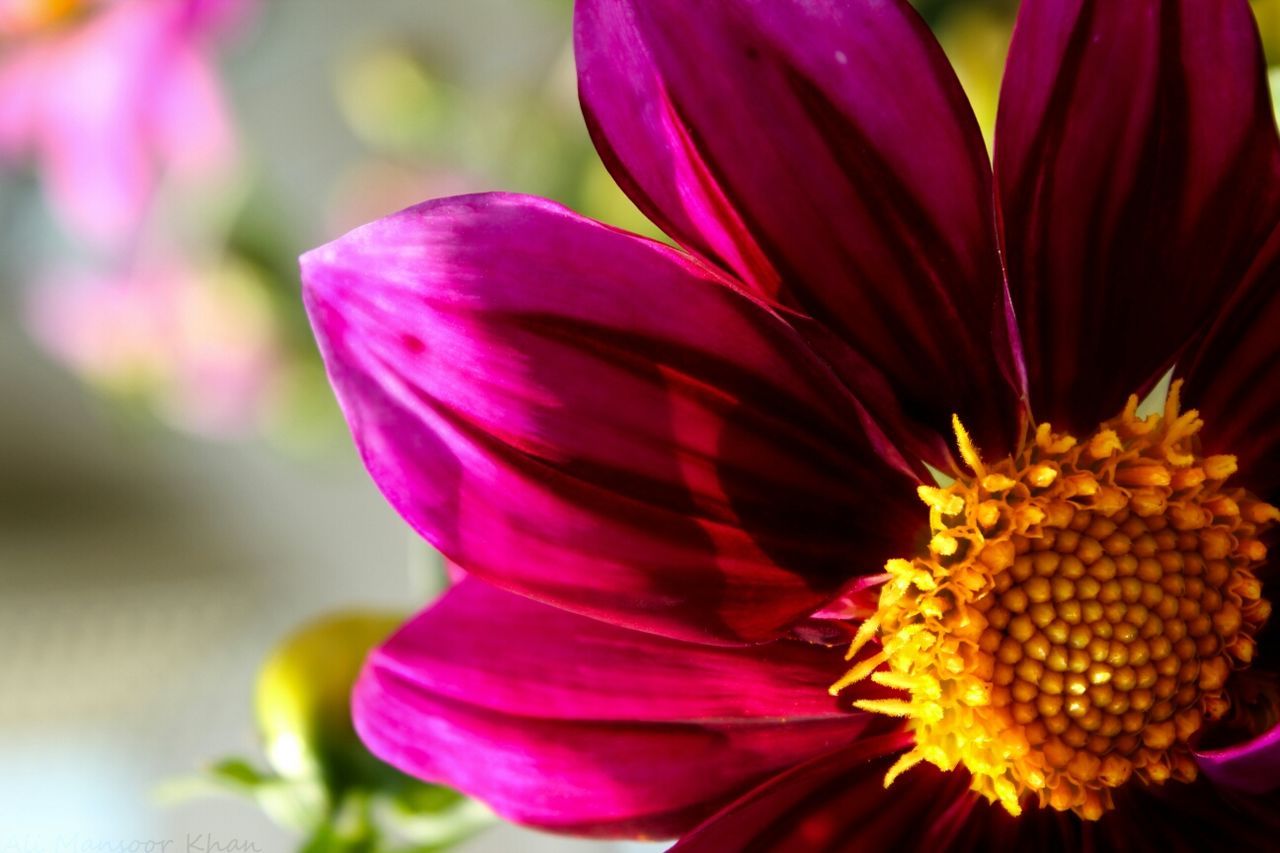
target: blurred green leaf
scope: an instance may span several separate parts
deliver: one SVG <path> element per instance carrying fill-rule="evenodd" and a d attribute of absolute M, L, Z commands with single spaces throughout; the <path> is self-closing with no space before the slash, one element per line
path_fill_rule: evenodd
<path fill-rule="evenodd" d="M 278 824 L 301 833 L 310 833 L 327 824 L 330 807 L 330 800 L 324 785 L 317 779 L 283 779 L 273 776 L 269 781 L 259 784 L 254 790 L 254 795 L 260 807 Z"/>
<path fill-rule="evenodd" d="M 420 784 L 392 799 L 380 798 L 374 803 L 374 811 L 378 825 L 405 840 L 419 846 L 413 849 L 442 849 L 452 846 L 492 825 L 497 820 L 492 812 L 482 804 L 443 787 Z"/>
<path fill-rule="evenodd" d="M 256 768 L 245 759 L 237 758 L 228 758 L 217 763 L 210 768 L 209 773 L 215 780 L 226 784 L 234 788 L 240 788 L 252 790 L 265 783 L 272 781 L 275 777 Z"/>

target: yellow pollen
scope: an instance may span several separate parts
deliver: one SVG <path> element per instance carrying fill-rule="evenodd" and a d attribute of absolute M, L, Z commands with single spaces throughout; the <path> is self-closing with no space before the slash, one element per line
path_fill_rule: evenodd
<path fill-rule="evenodd" d="M 889 769 L 885 785 L 923 761 L 948 771 L 964 765 L 975 790 L 1015 815 L 1032 803 L 1096 820 L 1112 807 L 1115 787 L 1193 780 L 1197 772 L 1189 745 L 1205 722 L 1221 718 L 1231 708 L 1225 686 L 1230 674 L 1253 660 L 1256 634 L 1271 613 L 1254 572 L 1267 555 L 1262 536 L 1280 517 L 1280 511 L 1226 481 L 1238 470 L 1234 456 L 1198 456 L 1196 436 L 1204 424 L 1195 410 L 1180 412 L 1180 383 L 1173 383 L 1164 412 L 1139 420 L 1134 396 L 1120 415 L 1083 441 L 1040 424 L 1015 457 L 984 465 L 963 425 L 954 420 L 958 451 L 970 471 L 945 488 L 920 487 L 920 497 L 930 509 L 931 538 L 922 555 L 889 561 L 877 611 L 860 625 L 849 651 L 850 671 L 830 688 L 833 694 L 868 679 L 903 696 L 854 701 L 861 710 L 908 719 L 916 744 Z"/>

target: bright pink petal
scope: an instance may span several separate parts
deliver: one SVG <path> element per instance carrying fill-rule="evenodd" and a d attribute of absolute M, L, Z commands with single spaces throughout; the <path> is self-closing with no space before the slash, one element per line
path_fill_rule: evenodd
<path fill-rule="evenodd" d="M 466 569 L 454 562 L 449 560 L 443 560 L 445 577 L 448 583 L 453 584 L 458 584 L 467 577 Z"/>
<path fill-rule="evenodd" d="M 693 4 L 680 0 L 586 0 L 576 5 L 576 48 L 584 110 L 601 154 L 621 185 L 658 224 L 692 250 L 731 270 L 757 292 L 810 315 L 834 333 L 835 341 L 816 341 L 824 349 L 849 350 L 831 359 L 877 418 L 905 436 L 915 421 L 928 427 L 912 450 L 938 461 L 952 414 L 958 411 L 990 453 L 1005 453 L 1016 426 L 1012 395 L 993 354 L 1003 321 L 988 159 L 980 132 L 960 86 L 929 30 L 905 0 L 803 3 L 762 0 Z"/>
<path fill-rule="evenodd" d="M 885 464 L 858 426 L 862 412 L 789 326 L 676 251 L 582 219 L 547 201 L 492 194 L 432 202 L 377 222 L 303 258 L 307 305 L 333 382 L 366 464 L 389 500 L 421 534 L 470 573 L 532 597 L 632 627 L 689 637 L 765 639 L 817 606 L 852 576 L 878 572 L 886 558 L 904 551 L 923 522 L 910 480 Z"/>
<path fill-rule="evenodd" d="M 173 47 L 169 31 L 171 8 L 159 3 L 125 2 L 104 10 L 86 24 L 41 48 L 46 54 L 40 87 L 39 148 L 42 172 L 51 201 L 60 218 L 79 234 L 109 245 L 128 238 L 143 220 L 156 186 L 157 170 L 148 135 L 147 113 L 154 90 L 168 73 L 167 59 Z"/>
<path fill-rule="evenodd" d="M 0 158 L 11 159 L 28 156 L 34 144 L 39 106 L 39 84 L 42 77 L 44 65 L 41 51 L 28 49 L 13 51 L 0 58 Z"/>
<path fill-rule="evenodd" d="M 361 737 L 375 754 L 412 775 L 454 786 L 481 799 L 510 819 L 554 829 L 605 835 L 670 835 L 682 831 L 758 779 L 857 737 L 870 717 L 841 711 L 825 689 L 842 668 L 840 652 L 788 642 L 735 650 L 685 643 L 616 627 L 569 613 L 466 579 L 372 654 L 354 695 L 354 714 Z"/>
<path fill-rule="evenodd" d="M 1258 34 L 1247 0 L 1026 0 L 1021 7 L 1004 83 L 996 139 L 996 168 L 1004 250 L 1011 290 L 1020 321 L 1034 414 L 1058 427 L 1089 431 L 1121 408 L 1127 395 L 1152 384 L 1191 338 L 1202 331 L 1241 281 L 1280 211 L 1280 155 Z"/>
<path fill-rule="evenodd" d="M 45 102 L 40 129 L 41 168 L 50 200 L 59 217 L 75 232 L 105 244 L 127 239 L 143 220 L 155 189 L 156 175 L 132 92 L 132 62 L 122 62 L 119 51 L 132 58 L 141 47 L 122 40 L 120 44 L 89 44 L 74 54 L 64 53 L 46 70 L 49 76 L 43 81 Z"/>
<path fill-rule="evenodd" d="M 616 627 L 512 594 L 472 578 L 464 578 L 434 605 L 411 622 L 381 651 L 374 664 L 381 670 L 394 672 L 419 690 L 506 713 L 571 720 L 641 720 L 647 722 L 800 721 L 849 716 L 828 693 L 828 687 L 847 670 L 842 648 L 826 648 L 787 640 L 746 648 L 699 645 Z"/>
<path fill-rule="evenodd" d="M 154 153 L 164 165 L 185 180 L 209 180 L 211 175 L 227 169 L 234 160 L 235 137 L 217 73 L 208 57 L 192 45 L 176 45 L 162 72 L 158 72 L 153 92 L 148 101 L 147 122 Z"/>

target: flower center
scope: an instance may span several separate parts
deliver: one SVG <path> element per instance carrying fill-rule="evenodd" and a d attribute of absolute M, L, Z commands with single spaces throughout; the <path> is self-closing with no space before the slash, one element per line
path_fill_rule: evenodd
<path fill-rule="evenodd" d="M 1234 456 L 1198 456 L 1193 439 L 1203 424 L 1195 410 L 1179 413 L 1179 385 L 1175 382 L 1162 415 L 1138 418 L 1136 398 L 1085 442 L 1041 425 L 1013 458 L 984 465 L 957 419 L 959 453 L 972 471 L 945 488 L 919 487 L 920 496 L 930 508 L 931 540 L 924 555 L 889 561 L 877 611 L 860 626 L 849 653 L 851 660 L 875 637 L 881 648 L 860 660 L 832 689 L 833 694 L 864 679 L 908 693 L 908 698 L 858 700 L 864 710 L 909 718 L 916 745 L 889 770 L 885 785 L 922 760 L 949 771 L 963 764 L 972 775 L 974 789 L 1016 816 L 1033 794 L 1041 805 L 1096 819 L 1112 806 L 1112 790 L 1136 776 L 1148 784 L 1196 778 L 1190 742 L 1205 721 L 1219 719 L 1230 707 L 1224 686 L 1231 670 L 1248 666 L 1255 651 L 1254 636 L 1271 612 L 1253 571 L 1267 556 L 1259 536 L 1280 518 L 1280 511 L 1226 482 L 1237 469 Z"/>

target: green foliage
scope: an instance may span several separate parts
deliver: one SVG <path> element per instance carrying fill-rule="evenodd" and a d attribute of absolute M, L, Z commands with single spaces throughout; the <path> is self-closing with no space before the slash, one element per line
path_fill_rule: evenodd
<path fill-rule="evenodd" d="M 413 780 L 400 774 L 386 777 L 394 780 L 394 784 L 368 787 L 367 783 L 335 786 L 316 777 L 286 778 L 239 757 L 220 761 L 208 769 L 206 779 L 217 790 L 251 798 L 274 821 L 302 836 L 299 853 L 436 853 L 453 847 L 491 824 L 495 819 L 485 807 L 450 789 Z"/>

